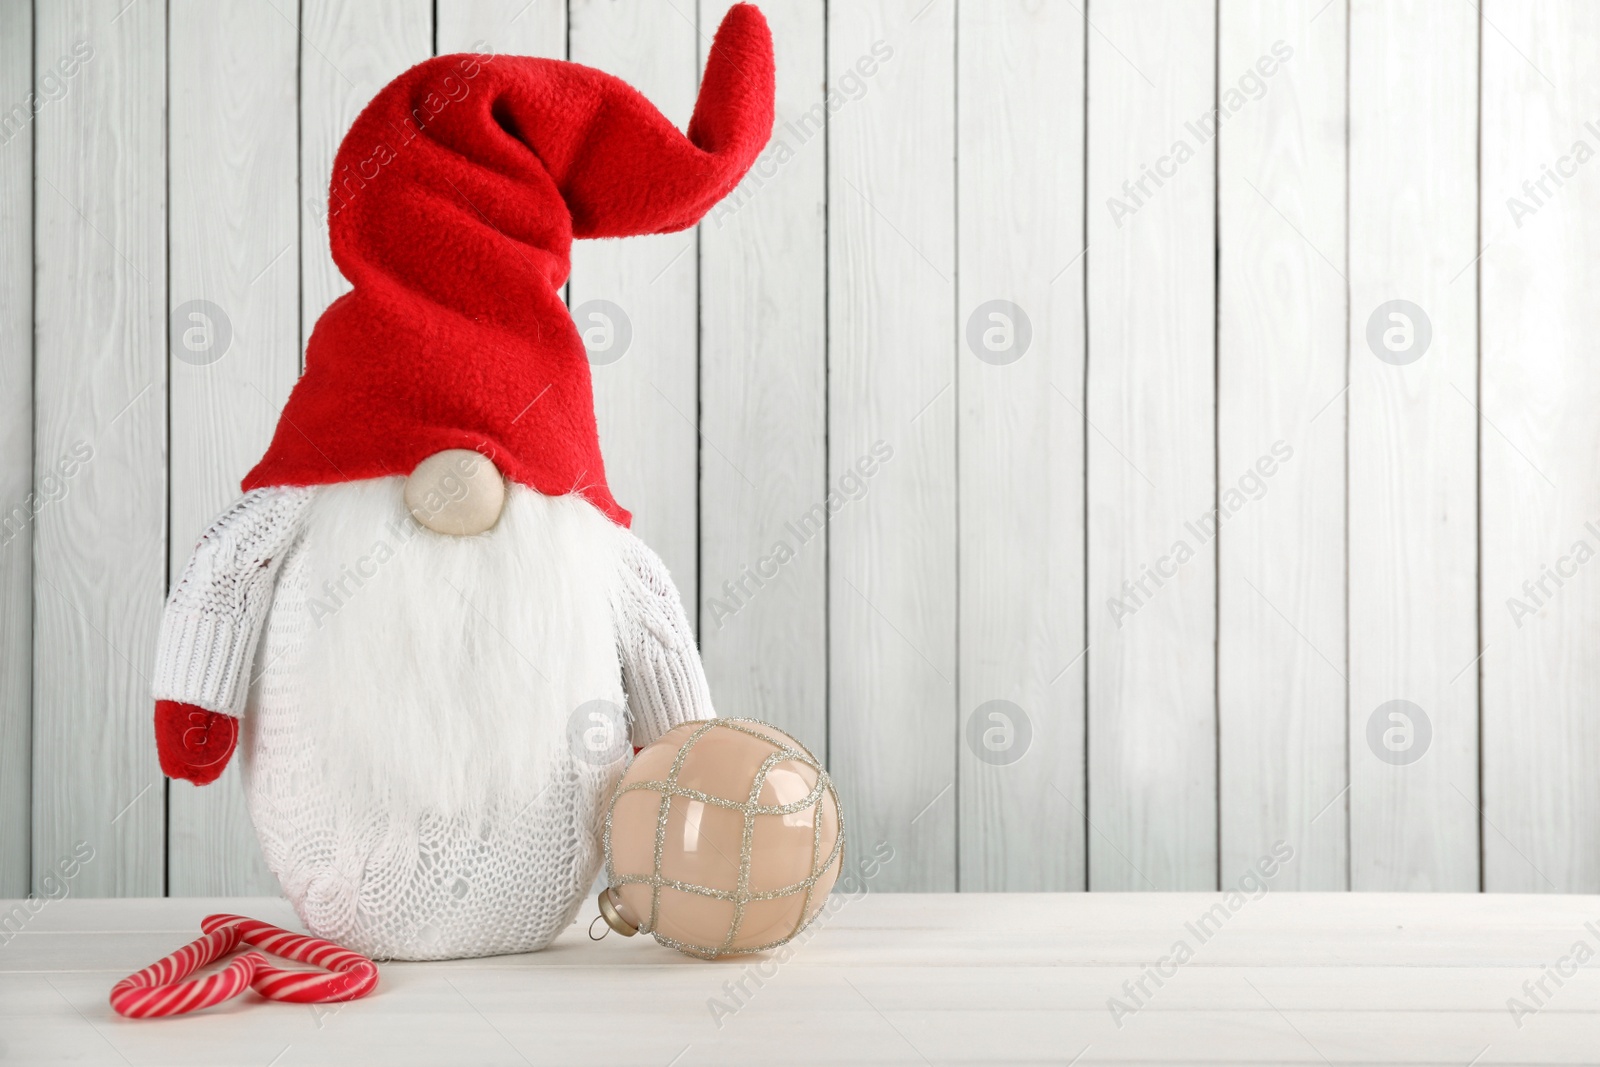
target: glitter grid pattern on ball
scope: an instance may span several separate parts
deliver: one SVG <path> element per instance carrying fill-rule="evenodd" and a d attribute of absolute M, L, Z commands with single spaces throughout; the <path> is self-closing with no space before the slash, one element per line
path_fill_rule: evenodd
<path fill-rule="evenodd" d="M 845 831 L 837 796 L 825 770 L 803 746 L 778 729 L 753 720 L 719 719 L 682 724 L 642 751 L 619 783 L 605 820 L 607 890 L 601 893 L 601 910 L 612 927 L 624 933 L 646 930 L 664 945 L 704 958 L 763 951 L 787 943 L 817 916 L 837 877 L 843 860 Z"/>

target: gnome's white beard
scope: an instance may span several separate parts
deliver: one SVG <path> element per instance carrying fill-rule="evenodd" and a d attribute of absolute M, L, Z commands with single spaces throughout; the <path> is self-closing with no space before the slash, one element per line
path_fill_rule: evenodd
<path fill-rule="evenodd" d="M 536 949 L 560 931 L 595 875 L 603 804 L 628 752 L 626 736 L 617 735 L 615 757 L 575 759 L 567 728 L 578 708 L 624 704 L 614 622 L 622 533 L 579 496 L 554 498 L 514 485 L 497 526 L 477 537 L 453 537 L 422 529 L 405 509 L 399 477 L 322 487 L 310 506 L 302 539 L 285 559 L 258 660 L 243 749 L 251 812 L 269 864 L 313 931 L 381 957 L 430 958 Z"/>

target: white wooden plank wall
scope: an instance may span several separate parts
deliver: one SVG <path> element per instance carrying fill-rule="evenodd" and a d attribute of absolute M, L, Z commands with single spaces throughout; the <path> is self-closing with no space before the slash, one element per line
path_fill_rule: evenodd
<path fill-rule="evenodd" d="M 883 889 L 950 889 L 956 886 L 957 758 L 956 468 L 955 109 L 955 9 L 944 0 L 867 0 L 829 7 L 828 67 L 834 78 L 878 50 L 883 59 L 866 93 L 837 107 L 828 129 L 829 350 L 828 489 L 843 492 L 848 474 L 875 469 L 862 495 L 840 506 L 829 524 L 829 766 L 847 800 L 857 842 L 889 841 L 897 854 L 878 877 Z"/>
<path fill-rule="evenodd" d="M 1215 136 L 1191 129 L 1214 107 L 1216 4 L 1191 0 L 1103 0 L 1089 4 L 1087 193 L 1088 437 L 1088 756 L 1089 887 L 1095 889 L 1212 889 L 1217 879 L 1215 644 L 1215 539 L 1203 519 L 1215 504 Z"/>
<path fill-rule="evenodd" d="M 959 885 L 974 890 L 1082 888 L 1085 868 L 1084 778 L 1084 423 L 1083 109 L 1058 106 L 1084 93 L 1085 25 L 1070 5 L 968 4 L 960 7 L 958 128 L 959 254 L 957 434 L 959 445 Z M 1016 827 L 1037 835 L 1033 847 L 1017 848 Z"/>
<path fill-rule="evenodd" d="M 1481 438 L 1484 781 L 1483 876 L 1485 889 L 1545 892 L 1600 884 L 1600 788 L 1593 770 L 1600 739 L 1593 698 L 1600 683 L 1600 610 L 1591 563 L 1600 545 L 1600 491 L 1592 458 L 1600 454 L 1600 369 L 1591 357 L 1600 319 L 1594 295 L 1600 279 L 1592 253 L 1600 234 L 1600 190 L 1587 171 L 1600 145 L 1600 86 L 1593 74 L 1593 42 L 1600 33 L 1600 10 L 1585 3 L 1541 7 L 1495 2 L 1484 8 L 1481 236 L 1482 305 Z"/>
<path fill-rule="evenodd" d="M 203 532 L 238 495 L 239 478 L 263 453 L 299 368 L 299 204 L 296 166 L 298 101 L 294 79 L 300 44 L 294 7 L 282 12 L 253 0 L 173 0 L 170 19 L 168 104 L 170 344 L 170 539 L 167 575 L 174 582 Z M 253 842 L 236 761 L 225 770 L 220 790 L 169 782 L 168 889 L 174 896 L 270 892 L 276 884 Z"/>
<path fill-rule="evenodd" d="M 827 138 L 821 114 L 825 103 L 824 7 L 815 0 L 779 0 L 761 5 L 773 31 L 777 73 L 776 132 L 752 175 L 700 230 L 700 557 L 699 631 L 705 664 L 719 708 L 775 723 L 822 756 L 827 744 L 827 539 L 824 531 L 794 533 L 803 517 L 827 496 Z M 704 64 L 708 33 L 731 5 L 727 0 L 709 0 L 700 6 L 700 64 Z"/>
<path fill-rule="evenodd" d="M 567 14 L 565 0 L 454 0 L 436 5 L 435 53 L 440 54 L 471 52 L 524 55 L 565 59 L 567 47 Z"/>
<path fill-rule="evenodd" d="M 95 851 L 71 886 L 82 895 L 159 895 L 164 889 L 165 794 L 151 735 L 149 670 L 167 578 L 167 230 L 163 122 L 167 24 L 164 6 L 107 0 L 66 0 L 34 7 L 35 92 L 44 92 L 47 68 L 65 85 L 34 119 L 34 492 L 55 498 L 32 520 L 35 541 L 31 849 L 34 886 L 82 842 Z"/>
<path fill-rule="evenodd" d="M 1590 68 L 1600 17 L 1580 0 L 1475 5 L 1367 0 L 1091 0 L 1087 5 L 998 0 L 769 0 L 778 58 L 778 131 L 754 174 L 695 232 L 577 247 L 569 303 L 619 347 L 591 353 L 610 484 L 670 567 L 697 624 L 719 711 L 777 721 L 826 756 L 860 847 L 893 846 L 876 889 L 1206 889 L 1232 883 L 1280 840 L 1294 847 L 1275 888 L 1600 891 L 1597 727 L 1600 484 L 1593 475 L 1600 376 L 1584 342 L 1594 336 L 1600 99 Z M 0 0 L 0 751 L 0 896 L 35 888 L 81 840 L 96 852 L 71 885 L 77 895 L 270 893 L 233 772 L 203 791 L 160 779 L 146 680 L 164 588 L 267 441 L 316 317 L 345 286 L 327 256 L 326 191 L 335 148 L 356 113 L 387 80 L 430 53 L 475 50 L 567 57 L 620 74 L 684 124 L 714 28 L 731 0 L 164 0 Z"/>
<path fill-rule="evenodd" d="M 1218 293 L 1217 456 L 1220 493 L 1232 492 L 1218 538 L 1218 746 L 1221 878 L 1236 879 L 1281 839 L 1297 850 L 1276 884 L 1306 889 L 1347 888 L 1344 467 L 1346 438 L 1345 88 L 1346 13 L 1341 3 L 1319 9 L 1267 0 L 1222 0 L 1217 74 L 1226 113 L 1219 141 L 1218 214 L 1221 238 Z"/>
<path fill-rule="evenodd" d="M 329 183 L 338 146 L 359 112 L 387 82 L 433 53 L 432 0 L 301 0 L 299 7 L 300 203 L 301 351 L 325 307 L 350 287 L 332 262 L 327 221 Z M 268 0 L 277 12 L 285 6 Z"/>
<path fill-rule="evenodd" d="M 0 895 L 18 897 L 27 893 L 30 863 L 31 717 L 33 611 L 31 494 L 33 479 L 33 339 L 31 314 L 33 271 L 32 224 L 33 184 L 32 129 L 9 110 L 0 123 L 0 276 L 0 420 L 0 500 L 7 511 L 0 518 Z M 32 85 L 32 0 L 5 0 L 0 3 L 0 100 L 24 101 Z"/>
<path fill-rule="evenodd" d="M 696 590 L 699 561 L 696 539 L 698 511 L 697 471 L 701 456 L 697 395 L 697 232 L 575 243 L 569 301 L 580 330 L 606 339 L 607 351 L 591 350 L 596 410 L 607 469 L 607 482 L 618 501 L 635 514 L 633 530 L 659 553 L 681 591 Z M 694 108 L 701 42 L 691 3 L 618 4 L 609 0 L 573 0 L 569 5 L 570 59 L 619 75 L 640 90 L 680 129 L 686 127 Z M 730 462 L 708 445 L 706 463 Z"/>
<path fill-rule="evenodd" d="M 1351 884 L 1356 889 L 1474 890 L 1479 887 L 1477 608 L 1477 300 L 1476 296 L 1478 15 L 1472 6 L 1356 0 L 1350 5 L 1349 164 L 1349 699 Z M 1376 316 L 1379 344 L 1369 343 Z"/>

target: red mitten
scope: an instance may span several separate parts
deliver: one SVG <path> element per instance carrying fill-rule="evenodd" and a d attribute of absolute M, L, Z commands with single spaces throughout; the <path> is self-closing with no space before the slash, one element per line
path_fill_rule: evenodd
<path fill-rule="evenodd" d="M 155 729 L 161 770 L 170 777 L 189 781 L 196 785 L 208 784 L 221 775 L 236 746 L 239 722 L 235 717 L 207 710 L 198 706 L 172 701 L 157 701 L 155 711 Z"/>

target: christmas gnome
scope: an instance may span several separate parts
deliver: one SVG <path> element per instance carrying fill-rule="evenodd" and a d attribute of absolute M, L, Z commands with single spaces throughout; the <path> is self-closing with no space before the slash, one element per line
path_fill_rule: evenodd
<path fill-rule="evenodd" d="M 734 6 L 717 32 L 687 135 L 622 80 L 573 63 L 511 56 L 445 55 L 417 65 L 384 88 L 354 123 L 335 159 L 328 219 L 333 259 L 353 287 L 322 314 L 267 453 L 243 481 L 244 496 L 203 535 L 164 609 L 154 681 L 156 739 L 164 772 L 199 785 L 214 781 L 239 745 L 248 807 L 267 863 L 310 931 L 378 959 L 440 959 L 539 950 L 568 925 L 598 873 L 604 805 L 630 751 L 682 722 L 714 715 L 692 633 L 664 564 L 628 530 L 630 517 L 606 488 L 585 348 L 561 298 L 572 240 L 670 232 L 691 227 L 742 178 L 772 133 L 774 80 L 770 32 L 754 6 Z M 607 709 L 629 724 L 603 752 Z"/>

